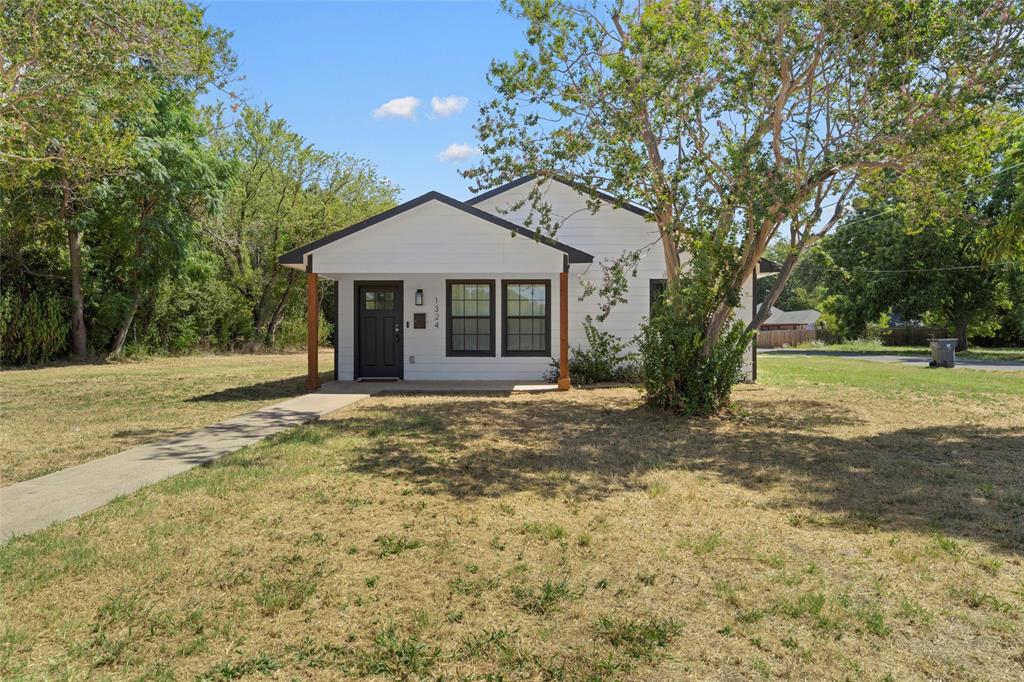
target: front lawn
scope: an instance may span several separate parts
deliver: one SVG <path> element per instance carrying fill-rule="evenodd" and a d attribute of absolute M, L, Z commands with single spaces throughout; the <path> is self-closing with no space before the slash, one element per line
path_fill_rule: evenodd
<path fill-rule="evenodd" d="M 649 412 L 628 387 L 512 396 L 376 396 L 332 416 L 119 500 L 86 516 L 0 547 L 0 678 L 26 678 L 291 679 L 356 677 L 474 679 L 1020 679 L 1024 674 L 1024 493 L 1024 422 L 1020 377 L 961 370 L 947 372 L 855 361 L 761 357 L 759 385 L 737 387 L 735 412 L 728 418 L 688 421 Z"/>
<path fill-rule="evenodd" d="M 51 366 L 39 368 L 0 371 L 0 420 L 4 424 L 0 444 L 0 483 L 5 484 L 38 476 L 191 429 L 199 428 L 304 393 L 306 353 L 279 353 L 254 355 L 241 354 L 151 358 L 144 361 Z M 330 369 L 334 360 L 332 351 L 320 354 L 320 367 Z M 331 371 L 321 374 L 326 381 Z"/>

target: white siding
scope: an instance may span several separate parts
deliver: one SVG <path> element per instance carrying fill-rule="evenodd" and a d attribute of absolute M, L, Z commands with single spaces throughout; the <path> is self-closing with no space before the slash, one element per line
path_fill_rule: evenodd
<path fill-rule="evenodd" d="M 340 380 L 353 379 L 354 361 L 354 283 L 378 280 L 399 280 L 403 282 L 404 350 L 404 376 L 406 380 L 465 379 L 512 379 L 530 381 L 540 380 L 552 361 L 547 357 L 501 357 L 502 324 L 501 283 L 503 279 L 545 279 L 551 283 L 551 348 L 554 355 L 558 352 L 559 309 L 558 304 L 558 275 L 550 273 L 544 278 L 529 273 L 496 276 L 492 273 L 472 272 L 454 275 L 403 273 L 383 276 L 373 273 L 335 275 L 339 282 L 339 307 L 338 327 L 340 331 L 337 360 Z M 495 338 L 496 352 L 494 357 L 446 357 L 446 279 L 496 279 L 495 294 Z M 413 329 L 413 313 L 427 313 L 427 329 Z M 424 290 L 424 306 L 414 306 L 416 289 Z"/>
<path fill-rule="evenodd" d="M 571 187 L 558 182 L 549 182 L 544 185 L 545 199 L 554 215 L 562 224 L 555 236 L 559 241 L 592 254 L 596 258 L 593 264 L 573 264 L 570 269 L 570 346 L 586 346 L 582 324 L 587 315 L 597 318 L 601 300 L 597 293 L 579 301 L 587 283 L 600 288 L 603 274 L 602 266 L 625 253 L 639 249 L 647 249 L 636 269 L 636 276 L 630 279 L 627 300 L 614 306 L 608 318 L 597 326 L 625 340 L 630 340 L 638 333 L 641 319 L 649 314 L 650 296 L 650 279 L 665 279 L 664 257 L 656 225 L 636 213 L 604 203 L 595 214 L 590 212 L 585 198 Z M 529 203 L 511 213 L 501 211 L 524 199 L 533 183 L 527 183 L 474 205 L 522 224 L 530 211 Z M 748 320 L 752 317 L 752 283 L 748 281 L 743 290 L 741 305 L 736 314 L 739 319 Z M 749 376 L 752 363 L 752 353 L 748 351 L 744 370 Z"/>
<path fill-rule="evenodd" d="M 501 279 L 547 279 L 551 281 L 551 351 L 558 356 L 559 303 L 558 278 L 564 254 L 434 200 L 313 251 L 314 271 L 339 282 L 338 330 L 338 378 L 353 379 L 354 351 L 354 281 L 403 281 L 404 300 L 404 373 L 406 379 L 500 379 L 539 380 L 551 362 L 549 358 L 501 356 Z M 641 321 L 649 312 L 650 280 L 665 278 L 664 262 L 656 226 L 635 213 L 605 205 L 592 215 L 583 196 L 567 186 L 555 182 L 546 184 L 547 200 L 556 215 L 565 220 L 555 238 L 595 256 L 593 264 L 572 264 L 569 276 L 569 330 L 571 346 L 586 346 L 582 323 L 586 316 L 598 316 L 600 300 L 596 293 L 580 300 L 586 284 L 601 286 L 602 265 L 626 252 L 649 247 L 630 282 L 626 301 L 615 306 L 607 320 L 597 326 L 629 342 L 636 335 Z M 496 279 L 495 357 L 446 357 L 446 279 Z M 521 224 L 529 208 L 508 215 L 497 210 L 520 200 L 530 188 L 527 184 L 475 205 L 480 209 Z M 751 319 L 749 282 L 738 315 L 745 320 Z M 427 312 L 427 329 L 413 329 L 413 313 Z M 414 306 L 415 290 L 424 289 L 424 307 Z M 433 319 L 436 298 L 438 320 Z"/>
<path fill-rule="evenodd" d="M 474 272 L 556 273 L 562 270 L 563 252 L 524 237 L 465 212 L 437 201 L 430 201 L 401 214 L 319 248 L 313 252 L 314 271 L 318 273 L 436 273 L 440 274 Z"/>

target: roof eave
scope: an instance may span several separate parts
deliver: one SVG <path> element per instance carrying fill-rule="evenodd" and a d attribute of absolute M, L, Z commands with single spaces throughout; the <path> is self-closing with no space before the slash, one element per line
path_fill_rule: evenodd
<path fill-rule="evenodd" d="M 510 221 L 438 192 L 432 191 L 357 223 L 337 231 L 303 246 L 289 251 L 278 257 L 278 262 L 283 266 L 298 269 L 304 269 L 305 257 L 310 252 L 419 206 L 430 201 L 438 201 L 519 235 L 532 239 L 566 254 L 570 263 L 591 263 L 594 259 L 593 255 L 534 232 Z"/>

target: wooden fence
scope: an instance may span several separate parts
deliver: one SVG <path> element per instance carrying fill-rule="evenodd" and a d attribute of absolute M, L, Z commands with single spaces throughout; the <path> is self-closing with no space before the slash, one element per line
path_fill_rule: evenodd
<path fill-rule="evenodd" d="M 794 330 L 763 330 L 758 332 L 757 339 L 757 348 L 779 348 L 787 345 L 792 347 L 804 343 L 815 341 L 817 336 L 816 330 L 800 329 Z"/>

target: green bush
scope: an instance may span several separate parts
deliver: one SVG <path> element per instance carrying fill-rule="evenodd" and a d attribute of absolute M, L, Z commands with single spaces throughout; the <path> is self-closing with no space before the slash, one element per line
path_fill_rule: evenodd
<path fill-rule="evenodd" d="M 190 254 L 179 276 L 165 278 L 157 288 L 150 302 L 141 308 L 129 337 L 129 345 L 134 352 L 185 354 L 201 349 L 231 349 L 244 343 L 252 333 L 252 321 L 244 296 L 223 280 L 218 261 L 212 254 L 201 250 Z"/>
<path fill-rule="evenodd" d="M 638 340 L 644 396 L 650 406 L 691 415 L 707 415 L 716 413 L 729 405 L 732 386 L 740 380 L 745 352 L 753 336 L 742 322 L 736 321 L 727 326 L 705 359 L 700 356 L 710 313 L 707 301 L 711 299 L 695 286 L 691 289 L 680 288 L 669 297 L 652 318 L 644 321 Z"/>
<path fill-rule="evenodd" d="M 274 340 L 274 347 L 279 350 L 305 347 L 308 321 L 304 309 L 295 314 L 289 315 L 281 322 Z M 322 309 L 319 316 L 318 331 L 318 342 L 320 346 L 331 346 L 334 325 L 329 322 Z"/>
<path fill-rule="evenodd" d="M 70 324 L 64 299 L 51 296 L 40 296 L 33 292 L 24 299 L 11 292 L 4 292 L 0 297 L 0 366 L 43 363 L 67 354 L 70 332 Z"/>
<path fill-rule="evenodd" d="M 638 374 L 635 362 L 635 354 L 626 351 L 627 344 L 611 333 L 599 330 L 588 315 L 584 322 L 584 330 L 587 341 L 588 348 L 576 347 L 569 350 L 569 375 L 572 385 L 584 385 L 605 382 L 627 382 L 636 381 Z M 552 358 L 552 369 L 545 374 L 545 380 L 554 383 L 559 377 L 559 361 Z"/>

